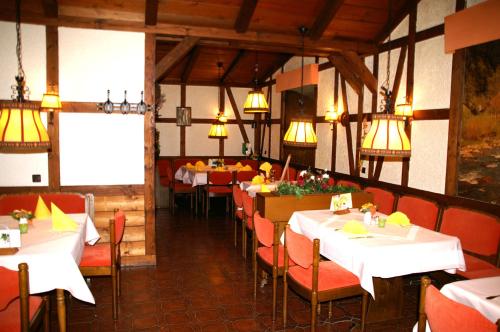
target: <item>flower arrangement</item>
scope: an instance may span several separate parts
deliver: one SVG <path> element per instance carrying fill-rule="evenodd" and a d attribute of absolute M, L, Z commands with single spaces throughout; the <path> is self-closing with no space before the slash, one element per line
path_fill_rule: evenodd
<path fill-rule="evenodd" d="M 348 186 L 334 185 L 334 180 L 330 178 L 326 172 L 319 175 L 314 174 L 309 170 L 307 171 L 302 171 L 296 183 L 286 182 L 280 183 L 277 187 L 277 192 L 282 195 L 294 195 L 298 197 L 305 195 L 321 193 L 347 193 L 358 192 L 360 189 Z"/>
<path fill-rule="evenodd" d="M 25 218 L 28 220 L 33 219 L 34 216 L 32 212 L 22 209 L 20 210 L 16 210 L 12 211 L 10 215 L 15 219 L 19 221 L 21 218 Z"/>

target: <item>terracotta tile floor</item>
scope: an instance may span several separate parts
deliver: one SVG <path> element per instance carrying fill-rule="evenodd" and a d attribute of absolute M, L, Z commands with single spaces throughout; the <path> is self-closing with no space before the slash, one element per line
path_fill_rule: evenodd
<path fill-rule="evenodd" d="M 244 260 L 241 256 L 241 247 L 233 248 L 233 225 L 229 217 L 225 217 L 220 203 L 220 211 L 215 210 L 208 221 L 201 217 L 193 217 L 180 208 L 176 216 L 171 216 L 167 210 L 158 210 L 156 222 L 157 250 L 157 266 L 146 268 L 127 268 L 122 270 L 122 289 L 119 318 L 116 322 L 112 321 L 110 278 L 92 278 L 91 288 L 96 300 L 96 306 L 73 299 L 68 300 L 69 331 L 261 331 L 308 331 L 310 318 L 309 304 L 289 291 L 289 315 L 286 330 L 279 318 L 273 326 L 271 315 L 271 284 L 258 289 L 257 300 L 252 299 L 253 277 L 250 259 Z M 360 319 L 360 299 L 354 298 L 337 302 L 333 321 L 327 321 L 327 305 L 323 306 L 318 331 L 350 331 L 352 325 L 347 321 L 351 316 Z M 416 320 L 418 287 L 406 283 L 405 319 L 382 324 L 370 324 L 366 331 L 410 331 Z M 278 298 L 278 317 L 282 316 L 282 289 L 279 281 Z M 52 327 L 55 332 L 57 319 L 53 308 L 52 317 Z M 355 326 L 354 331 L 360 330 Z"/>

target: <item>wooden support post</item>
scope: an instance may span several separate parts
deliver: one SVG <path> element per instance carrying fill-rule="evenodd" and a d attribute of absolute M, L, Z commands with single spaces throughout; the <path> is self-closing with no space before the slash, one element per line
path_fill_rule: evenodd
<path fill-rule="evenodd" d="M 353 155 L 352 136 L 351 131 L 350 122 L 348 122 L 345 128 L 346 128 L 346 132 L 347 150 L 349 165 L 349 173 L 350 175 L 354 175 L 354 160 Z M 349 113 L 349 109 L 347 99 L 346 85 L 344 77 L 341 77 L 341 83 L 342 99 L 344 110 L 348 115 Z"/>
<path fill-rule="evenodd" d="M 180 126 L 180 156 L 185 156 L 186 154 L 186 127 L 184 126 Z M 186 84 L 181 84 L 180 95 L 181 93 L 181 107 L 186 107 Z"/>
<path fill-rule="evenodd" d="M 226 87 L 226 91 L 230 102 L 234 112 L 238 126 L 239 126 L 240 132 L 245 143 L 249 143 L 249 140 L 242 120 L 238 109 L 238 106 L 235 100 L 234 96 L 230 87 Z"/>
<path fill-rule="evenodd" d="M 155 230 L 155 119 L 154 112 L 146 112 L 144 116 L 144 167 L 145 171 L 144 188 L 145 229 L 145 254 L 153 256 L 156 261 Z M 151 105 L 155 104 L 155 47 L 156 43 L 154 34 L 146 33 L 145 38 L 145 65 L 144 88 L 144 95 L 145 103 Z"/>
<path fill-rule="evenodd" d="M 361 164 L 360 152 L 361 146 L 361 142 L 362 126 L 363 118 L 364 96 L 364 89 L 362 89 L 360 94 L 358 94 L 358 115 L 357 119 L 356 142 L 356 147 L 355 156 L 356 160 L 355 175 L 359 177 L 360 176 Z"/>
<path fill-rule="evenodd" d="M 337 125 L 335 122 L 332 126 L 332 139 L 331 160 L 331 172 L 335 172 L 336 170 L 336 156 L 337 134 Z M 334 90 L 334 108 L 336 112 L 338 109 L 338 99 L 339 77 L 339 72 L 336 68 L 335 70 L 334 77 L 334 86 L 333 84 Z"/>
<path fill-rule="evenodd" d="M 49 190 L 54 191 L 60 191 L 60 159 L 59 136 L 59 111 L 48 112 L 48 133 L 51 144 L 51 149 L 48 154 L 48 174 Z M 58 27 L 46 26 L 46 90 L 58 93 L 59 91 L 59 74 L 58 41 Z"/>
<path fill-rule="evenodd" d="M 378 53 L 373 55 L 373 74 L 377 79 L 378 81 L 379 61 L 379 57 Z M 369 156 L 368 175 L 369 179 L 373 178 L 375 156 Z M 373 92 L 372 96 L 371 105 L 371 113 L 373 114 L 377 112 L 377 98 L 378 94 Z"/>
<path fill-rule="evenodd" d="M 257 114 L 254 114 L 255 127 L 254 132 L 254 153 L 259 154 L 261 150 L 261 114 L 259 113 L 255 113 Z"/>
<path fill-rule="evenodd" d="M 225 112 L 225 95 L 224 88 L 223 86 L 219 86 L 219 111 Z M 224 157 L 224 138 L 219 138 L 219 157 Z"/>

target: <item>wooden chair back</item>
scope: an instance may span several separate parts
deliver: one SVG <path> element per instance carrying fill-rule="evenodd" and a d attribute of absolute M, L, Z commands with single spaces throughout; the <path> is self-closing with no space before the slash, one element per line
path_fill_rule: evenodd
<path fill-rule="evenodd" d="M 250 181 L 259 173 L 255 170 L 250 170 L 252 171 L 238 171 L 236 174 L 236 182 L 239 183 L 243 182 L 244 181 Z"/>

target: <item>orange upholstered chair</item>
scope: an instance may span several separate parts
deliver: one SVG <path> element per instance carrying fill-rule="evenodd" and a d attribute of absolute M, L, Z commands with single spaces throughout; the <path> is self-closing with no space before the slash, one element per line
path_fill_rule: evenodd
<path fill-rule="evenodd" d="M 319 249 L 320 245 L 320 239 L 310 240 L 303 235 L 296 233 L 287 225 L 285 229 L 284 279 L 283 316 L 284 327 L 286 326 L 287 310 L 287 297 L 288 285 L 292 288 L 301 296 L 311 302 L 311 331 L 315 331 L 317 315 L 317 307 L 321 302 L 330 301 L 351 296 L 362 295 L 362 306 L 361 331 L 364 331 L 368 297 L 367 292 L 362 289 L 358 277 L 353 274 L 339 265 L 332 261 L 320 261 Z M 297 264 L 290 267 L 288 262 L 289 258 Z M 331 317 L 331 309 L 328 316 Z"/>
<path fill-rule="evenodd" d="M 382 189 L 374 187 L 367 187 L 363 190 L 373 194 L 374 203 L 377 207 L 378 211 L 387 215 L 391 214 L 394 209 L 394 205 L 395 197 L 393 193 L 389 191 Z"/>
<path fill-rule="evenodd" d="M 254 176 L 258 175 L 258 174 L 257 170 L 252 170 L 250 171 L 240 171 L 236 173 L 236 182 L 239 183 L 243 182 L 244 181 L 250 181 L 252 180 Z"/>
<path fill-rule="evenodd" d="M 172 168 L 171 161 L 166 159 L 159 159 L 157 163 L 159 177 L 160 179 L 160 184 L 165 187 L 170 188 L 170 182 L 171 182 L 173 178 L 172 173 Z"/>
<path fill-rule="evenodd" d="M 353 187 L 359 189 L 361 189 L 361 186 L 357 183 L 352 181 L 346 180 L 339 180 L 336 184 L 336 185 L 347 186 Z"/>
<path fill-rule="evenodd" d="M 85 246 L 79 268 L 84 277 L 107 276 L 111 276 L 112 282 L 112 299 L 113 319 L 117 319 L 118 313 L 118 298 L 120 295 L 120 257 L 121 259 L 120 246 L 124 231 L 126 218 L 124 212 L 119 210 L 114 213 L 114 218 L 109 221 L 110 244 L 104 243 L 91 246 Z"/>
<path fill-rule="evenodd" d="M 41 196 L 47 206 L 50 208 L 52 202 L 56 205 L 63 211 L 66 213 L 86 213 L 86 202 L 85 195 L 74 193 L 29 193 L 27 194 L 22 194 L 4 195 L 0 196 L 0 215 L 5 215 L 9 214 L 16 209 L 23 209 L 34 212 L 38 201 L 38 196 Z"/>
<path fill-rule="evenodd" d="M 49 322 L 48 297 L 29 296 L 29 285 L 28 266 L 25 262 L 18 265 L 18 271 L 14 271 L 0 266 L 0 331 L 20 331 L 25 332 L 39 328 L 43 321 L 44 325 L 44 331 L 49 332 Z"/>
<path fill-rule="evenodd" d="M 237 225 L 239 221 L 242 222 L 244 218 L 243 215 L 243 210 L 242 191 L 239 186 L 239 185 L 234 184 L 236 185 L 233 185 L 233 210 L 234 232 L 234 245 L 236 248 L 237 244 Z"/>
<path fill-rule="evenodd" d="M 277 279 L 279 276 L 283 276 L 284 268 L 284 246 L 279 243 L 279 226 L 278 222 L 272 222 L 268 219 L 261 217 L 257 210 L 254 214 L 254 246 L 253 256 L 254 272 L 254 298 L 256 297 L 258 266 L 267 273 L 271 275 L 273 279 L 272 284 L 272 306 L 273 310 L 272 319 L 275 320 L 276 313 L 277 291 Z M 295 265 L 294 261 L 289 261 L 289 266 Z"/>
<path fill-rule="evenodd" d="M 175 180 L 175 173 L 179 167 L 183 166 L 188 162 L 196 162 L 189 159 L 180 159 L 174 161 L 174 167 L 167 167 L 167 173 L 168 181 L 170 184 L 170 207 L 171 213 L 175 214 L 175 197 L 178 195 L 185 195 L 189 196 L 190 202 L 190 207 L 192 210 L 195 196 L 196 192 L 196 188 L 190 184 L 186 184 L 181 181 Z"/>
<path fill-rule="evenodd" d="M 282 172 L 283 169 L 281 164 L 276 163 L 272 163 L 274 164 L 271 164 L 271 171 L 274 171 L 274 178 L 275 180 L 279 180 L 281 178 Z"/>
<path fill-rule="evenodd" d="M 467 252 L 464 254 L 467 270 L 466 272 L 459 271 L 456 273 L 468 279 L 495 276 L 500 276 L 500 269 L 486 260 L 496 261 L 497 257 L 500 240 L 500 224 L 498 218 L 483 213 L 456 207 L 450 207 L 443 212 L 440 230 L 441 233 L 455 236 L 459 238 L 463 249 Z M 467 253 L 472 253 L 485 259 L 481 259 Z"/>
<path fill-rule="evenodd" d="M 228 158 L 223 158 L 224 160 L 224 164 L 227 165 L 235 165 L 237 163 L 236 159 Z"/>
<path fill-rule="evenodd" d="M 421 282 L 421 288 L 419 309 L 418 332 L 424 332 L 426 329 L 426 321 L 428 321 L 430 327 L 433 332 L 467 332 L 471 331 L 496 332 L 498 327 L 484 316 L 477 310 L 452 300 L 445 296 L 436 288 L 432 285 L 430 279 L 426 277 L 422 277 Z"/>
<path fill-rule="evenodd" d="M 213 172 L 208 172 L 207 177 L 207 183 L 204 189 L 205 191 L 205 217 L 208 218 L 208 214 L 210 206 L 210 197 L 226 197 L 226 212 L 229 212 L 230 200 L 233 193 L 232 182 L 233 184 L 233 173 L 228 171 L 224 171 L 220 172 L 215 171 Z"/>
<path fill-rule="evenodd" d="M 401 196 L 398 200 L 396 210 L 405 213 L 409 218 L 412 223 L 431 230 L 436 230 L 437 221 L 438 215 L 438 206 L 434 203 L 425 199 L 408 195 L 404 195 L 406 196 Z"/>
<path fill-rule="evenodd" d="M 244 217 L 242 221 L 242 254 L 244 258 L 246 258 L 247 252 L 247 237 L 246 230 L 249 230 L 253 236 L 253 223 L 254 203 L 254 199 L 248 195 L 247 191 L 242 191 L 243 214 Z M 253 244 L 253 238 L 251 243 Z"/>
<path fill-rule="evenodd" d="M 258 170 L 258 167 L 259 165 L 257 160 L 249 159 L 244 159 L 239 162 L 244 166 L 245 166 L 249 165 L 252 169 L 253 170 Z"/>
<path fill-rule="evenodd" d="M 287 173 L 284 178 L 285 181 L 295 181 L 297 178 L 297 170 L 293 167 L 289 167 Z"/>

